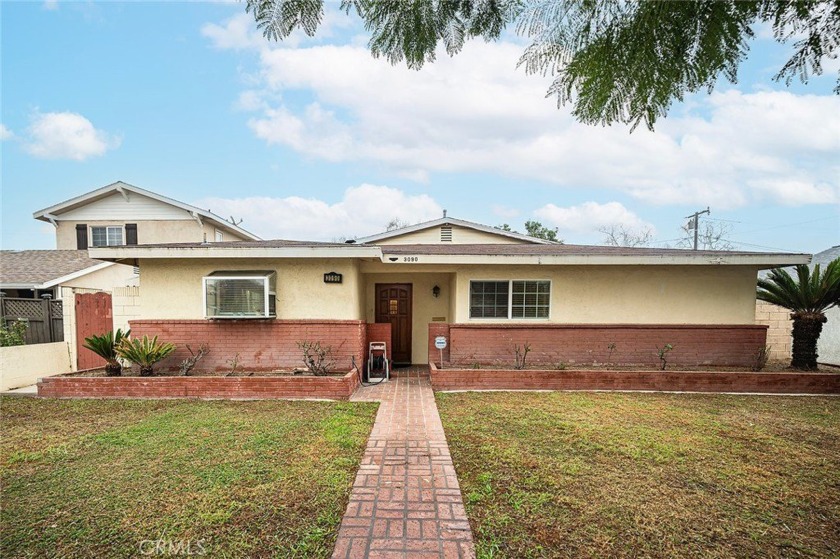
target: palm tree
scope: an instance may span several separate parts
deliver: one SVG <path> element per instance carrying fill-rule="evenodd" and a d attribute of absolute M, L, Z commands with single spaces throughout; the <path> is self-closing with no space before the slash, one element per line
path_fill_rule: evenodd
<path fill-rule="evenodd" d="M 795 279 L 784 269 L 773 269 L 766 278 L 758 280 L 757 298 L 790 310 L 793 323 L 793 342 L 791 366 L 798 369 L 813 370 L 817 369 L 817 344 L 823 325 L 827 320 L 824 312 L 834 306 L 840 305 L 840 257 L 826 265 L 825 272 L 821 273 L 819 264 L 815 265 L 812 273 L 807 265 L 797 265 Z"/>

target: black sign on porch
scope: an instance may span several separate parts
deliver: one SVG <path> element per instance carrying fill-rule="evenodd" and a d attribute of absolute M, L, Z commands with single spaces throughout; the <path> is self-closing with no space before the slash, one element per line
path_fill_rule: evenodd
<path fill-rule="evenodd" d="M 342 274 L 335 272 L 324 273 L 324 283 L 341 284 L 343 280 Z"/>

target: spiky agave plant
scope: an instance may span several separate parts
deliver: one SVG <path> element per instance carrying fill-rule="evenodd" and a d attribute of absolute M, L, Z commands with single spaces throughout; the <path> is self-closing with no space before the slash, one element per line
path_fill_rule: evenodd
<path fill-rule="evenodd" d="M 109 376 L 120 376 L 122 371 L 122 366 L 118 359 L 117 349 L 124 339 L 128 338 L 130 334 L 130 330 L 123 332 L 118 328 L 115 332 L 111 331 L 99 336 L 95 335 L 86 338 L 83 347 L 87 348 L 106 360 L 106 374 Z"/>
<path fill-rule="evenodd" d="M 175 350 L 175 344 L 164 342 L 158 342 L 157 335 L 150 339 L 148 336 L 144 335 L 142 339 L 124 339 L 117 349 L 119 356 L 139 366 L 140 370 L 140 376 L 151 376 L 153 373 L 153 366 L 157 363 L 165 358 Z"/>
<path fill-rule="evenodd" d="M 772 269 L 767 277 L 758 281 L 757 298 L 790 310 L 793 323 L 793 341 L 791 366 L 798 369 L 813 370 L 817 368 L 817 344 L 823 325 L 827 320 L 824 312 L 832 307 L 840 304 L 840 257 L 829 263 L 822 274 L 819 264 L 815 265 L 812 273 L 807 265 L 797 265 L 795 280 L 785 269 Z"/>

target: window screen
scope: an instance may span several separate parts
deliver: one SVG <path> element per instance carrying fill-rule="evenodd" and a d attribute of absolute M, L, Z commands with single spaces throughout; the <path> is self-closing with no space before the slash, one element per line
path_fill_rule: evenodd
<path fill-rule="evenodd" d="M 472 281 L 470 285 L 470 318 L 508 318 L 509 288 L 509 282 L 505 281 Z"/>

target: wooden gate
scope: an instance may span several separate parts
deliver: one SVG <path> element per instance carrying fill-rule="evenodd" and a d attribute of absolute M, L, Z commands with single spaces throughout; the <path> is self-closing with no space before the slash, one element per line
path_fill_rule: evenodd
<path fill-rule="evenodd" d="M 111 293 L 98 293 L 75 294 L 76 333 L 77 351 L 78 356 L 77 365 L 79 370 L 101 367 L 105 366 L 105 361 L 93 352 L 83 347 L 85 338 L 94 335 L 101 335 L 113 330 L 112 302 Z"/>
<path fill-rule="evenodd" d="M 61 300 L 14 298 L 1 297 L 0 302 L 0 319 L 3 324 L 7 325 L 20 320 L 27 324 L 25 339 L 26 345 L 64 341 L 63 322 L 63 308 Z"/>

